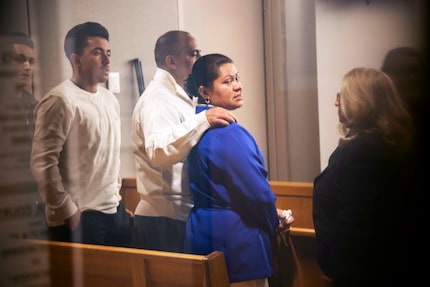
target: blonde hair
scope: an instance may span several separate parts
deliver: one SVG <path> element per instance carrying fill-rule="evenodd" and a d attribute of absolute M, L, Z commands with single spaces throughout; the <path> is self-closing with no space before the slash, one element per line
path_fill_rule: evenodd
<path fill-rule="evenodd" d="M 351 140 L 360 134 L 369 133 L 379 135 L 388 144 L 397 149 L 405 149 L 409 150 L 412 139 L 412 121 L 411 117 L 399 96 L 394 85 L 388 76 L 381 71 L 376 69 L 359 67 L 353 69 L 346 74 L 343 79 L 340 94 L 341 99 L 339 105 L 344 118 L 339 125 L 339 129 L 342 135 L 341 142 Z"/>

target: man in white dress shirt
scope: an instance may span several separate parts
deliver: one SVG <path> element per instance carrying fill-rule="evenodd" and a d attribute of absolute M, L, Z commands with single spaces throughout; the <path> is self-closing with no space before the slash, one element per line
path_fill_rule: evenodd
<path fill-rule="evenodd" d="M 217 125 L 224 126 L 236 121 L 236 117 L 227 110 L 220 108 L 214 108 L 198 114 L 194 111 L 198 100 L 189 96 L 184 89 L 184 83 L 191 72 L 193 63 L 202 55 L 195 38 L 188 32 L 175 30 L 167 32 L 159 37 L 156 43 L 154 51 L 157 68 L 154 77 L 139 99 L 135 107 L 132 118 L 132 138 L 136 167 L 137 188 L 141 199 L 135 210 L 133 233 L 133 246 L 139 248 L 178 252 L 184 252 L 185 223 L 192 205 L 192 200 L 188 184 L 188 177 L 184 166 L 186 157 L 191 149 L 199 140 L 202 134 L 209 128 Z"/>

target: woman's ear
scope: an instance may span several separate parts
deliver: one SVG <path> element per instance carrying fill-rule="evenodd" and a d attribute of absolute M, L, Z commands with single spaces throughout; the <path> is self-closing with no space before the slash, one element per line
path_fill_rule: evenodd
<path fill-rule="evenodd" d="M 206 99 L 208 96 L 208 94 L 205 87 L 202 84 L 200 87 L 199 85 L 198 91 L 200 95 L 203 99 Z"/>

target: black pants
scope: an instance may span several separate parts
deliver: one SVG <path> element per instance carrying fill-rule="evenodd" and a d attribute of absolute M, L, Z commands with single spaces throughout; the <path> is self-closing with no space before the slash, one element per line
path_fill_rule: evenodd
<path fill-rule="evenodd" d="M 157 217 L 141 216 L 135 215 L 133 226 L 133 238 L 132 247 L 144 249 L 148 249 L 184 253 L 185 226 L 185 222 L 165 217 Z"/>
<path fill-rule="evenodd" d="M 117 209 L 117 213 L 113 214 L 107 214 L 97 211 L 89 210 L 82 212 L 79 225 L 76 229 L 72 231 L 65 225 L 54 227 L 49 227 L 49 240 L 72 242 L 125 247 L 129 247 L 131 243 L 131 236 L 132 228 L 131 219 L 125 210 L 124 206 L 120 204 Z"/>

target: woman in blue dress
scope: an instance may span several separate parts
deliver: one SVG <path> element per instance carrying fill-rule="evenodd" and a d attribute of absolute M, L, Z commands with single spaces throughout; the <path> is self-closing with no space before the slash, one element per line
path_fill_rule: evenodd
<path fill-rule="evenodd" d="M 285 224 L 280 224 L 279 218 L 286 217 L 276 207 L 276 198 L 270 188 L 262 153 L 254 138 L 244 127 L 237 123 L 232 123 L 226 127 L 210 128 L 202 137 L 199 142 L 190 152 L 187 162 L 191 189 L 194 199 L 194 204 L 186 224 L 185 252 L 199 254 L 208 254 L 214 250 L 223 251 L 225 258 L 231 286 L 268 286 L 268 278 L 274 274 L 271 247 L 271 241 L 277 228 L 288 229 L 293 220 L 292 215 Z M 235 110 L 243 105 L 242 88 L 238 71 L 230 58 L 220 54 L 208 54 L 195 61 L 192 72 L 187 81 L 188 92 L 204 101 L 207 107 L 220 106 L 229 110 Z"/>

